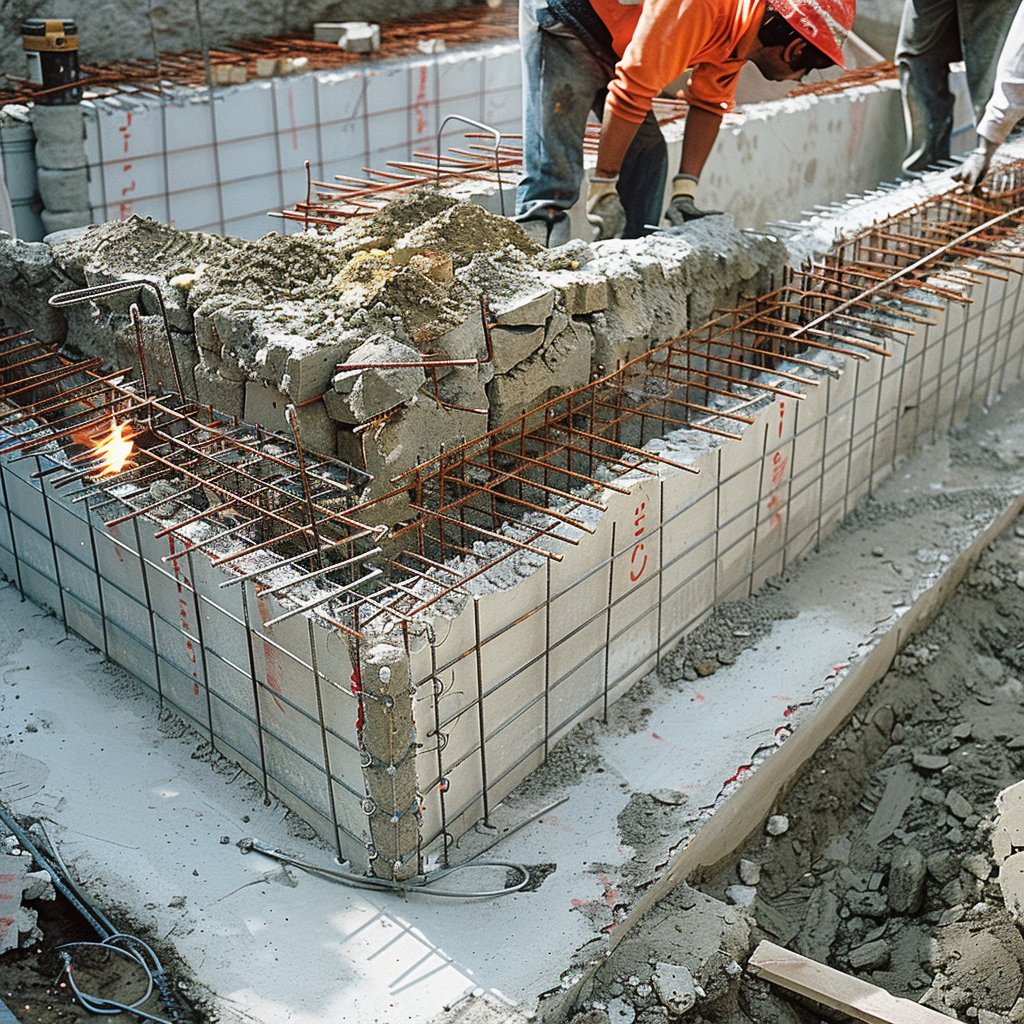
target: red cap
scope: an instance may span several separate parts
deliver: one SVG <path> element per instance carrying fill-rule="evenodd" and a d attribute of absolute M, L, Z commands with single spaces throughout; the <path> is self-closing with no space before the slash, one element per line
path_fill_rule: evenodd
<path fill-rule="evenodd" d="M 841 67 L 846 68 L 842 53 L 843 44 L 852 27 L 855 13 L 855 0 L 770 0 L 770 5 L 799 33 Z"/>

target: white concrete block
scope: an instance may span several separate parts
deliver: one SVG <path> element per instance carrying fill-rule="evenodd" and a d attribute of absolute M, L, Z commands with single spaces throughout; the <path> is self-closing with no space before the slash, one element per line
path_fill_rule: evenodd
<path fill-rule="evenodd" d="M 482 94 L 488 79 L 487 69 L 495 54 L 488 51 L 486 63 L 480 55 L 474 54 L 463 57 L 450 51 L 443 55 L 439 55 L 435 63 L 436 69 L 438 94 L 445 97 L 453 110 L 476 120 L 484 120 Z M 517 67 L 514 80 L 518 82 L 520 73 Z"/>

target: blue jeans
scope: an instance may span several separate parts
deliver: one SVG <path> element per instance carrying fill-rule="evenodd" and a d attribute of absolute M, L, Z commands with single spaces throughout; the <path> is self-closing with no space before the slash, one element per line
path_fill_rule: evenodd
<path fill-rule="evenodd" d="M 553 224 L 578 200 L 583 178 L 583 145 L 588 116 L 592 111 L 600 120 L 616 60 L 613 51 L 598 56 L 582 39 L 551 12 L 545 0 L 520 0 L 520 36 L 522 63 L 524 126 L 524 175 L 517 192 L 517 220 L 546 219 Z M 636 238 L 651 233 L 644 225 L 657 225 L 661 219 L 668 162 L 667 147 L 654 115 L 649 112 L 636 134 L 620 169 L 618 189 L 627 217 L 624 238 Z"/>
<path fill-rule="evenodd" d="M 908 128 L 908 146 L 903 166 L 907 172 L 919 171 L 949 158 L 954 101 L 949 85 L 949 63 L 961 59 L 965 61 L 966 77 L 976 125 L 980 120 L 992 91 L 998 58 L 1010 24 L 1018 6 L 1018 0 L 905 0 L 894 59 L 898 66 L 905 118 Z"/>

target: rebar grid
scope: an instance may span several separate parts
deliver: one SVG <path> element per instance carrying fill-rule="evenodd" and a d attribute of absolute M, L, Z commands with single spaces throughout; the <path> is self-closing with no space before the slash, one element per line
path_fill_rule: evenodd
<path fill-rule="evenodd" d="M 428 461 L 392 480 L 397 490 L 358 509 L 357 515 L 374 519 L 373 505 L 406 494 L 411 515 L 391 535 L 407 549 L 388 561 L 393 572 L 406 577 L 370 620 L 393 608 L 413 617 L 509 559 L 561 559 L 560 550 L 594 531 L 594 513 L 603 508 L 602 491 L 626 491 L 617 480 L 625 475 L 657 477 L 661 466 L 694 472 L 685 460 L 645 449 L 650 440 L 685 430 L 733 439 L 754 420 L 750 412 L 773 398 L 801 400 L 834 355 L 858 360 L 891 355 L 892 345 L 925 323 L 938 304 L 926 297 L 971 302 L 966 289 L 987 277 L 1003 277 L 1013 269 L 994 249 L 1019 225 L 1024 195 L 1024 168 L 1014 167 L 1000 173 L 982 199 L 958 190 L 918 205 L 895 219 L 866 229 L 819 262 L 787 274 L 783 286 L 657 348 L 599 380 L 557 398 L 482 437 Z"/>
<path fill-rule="evenodd" d="M 84 501 L 103 514 L 108 528 L 146 516 L 161 523 L 156 537 L 172 534 L 180 543 L 165 562 L 202 549 L 215 565 L 230 566 L 234 574 L 225 586 L 256 578 L 263 594 L 290 598 L 290 609 L 265 625 L 317 608 L 326 619 L 347 632 L 357 588 L 381 574 L 372 563 L 385 528 L 370 528 L 346 514 L 370 479 L 366 474 L 333 458 L 304 453 L 296 432 L 292 439 L 257 425 L 224 418 L 173 393 L 146 394 L 126 371 L 98 376 L 98 360 L 74 362 L 29 338 L 26 331 L 0 339 L 1 450 L 12 461 L 29 458 L 46 459 L 33 477 L 47 477 L 54 488 L 74 487 L 66 496 L 71 505 Z M 134 446 L 129 460 L 120 468 L 105 467 L 101 441 L 117 427 Z"/>

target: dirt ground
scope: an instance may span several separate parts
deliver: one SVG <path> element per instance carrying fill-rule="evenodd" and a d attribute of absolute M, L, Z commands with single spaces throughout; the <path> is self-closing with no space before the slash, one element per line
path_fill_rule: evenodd
<path fill-rule="evenodd" d="M 119 1022 L 137 1021 L 144 1018 L 125 1012 L 117 1013 L 111 1003 L 135 1006 L 155 1019 L 165 1019 L 186 1024 L 195 1024 L 213 1019 L 206 1010 L 190 1006 L 187 995 L 180 991 L 167 950 L 160 956 L 171 985 L 176 990 L 174 1011 L 169 1010 L 156 987 L 147 997 L 149 978 L 139 965 L 123 955 L 97 947 L 98 937 L 71 903 L 58 892 L 54 898 L 27 901 L 25 905 L 36 911 L 42 939 L 0 955 L 0 997 L 18 1020 L 27 1024 L 80 1024 L 98 1019 L 95 1014 L 85 1009 L 72 990 L 61 954 L 61 946 L 72 954 L 72 969 L 76 984 L 81 991 L 97 1000 L 97 1008 L 104 1010 L 103 1019 Z"/>

